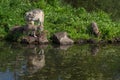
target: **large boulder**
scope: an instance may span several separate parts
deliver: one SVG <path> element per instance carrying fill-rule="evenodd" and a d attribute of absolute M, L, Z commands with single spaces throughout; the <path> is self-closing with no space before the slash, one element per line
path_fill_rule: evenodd
<path fill-rule="evenodd" d="M 66 45 L 73 44 L 75 42 L 73 40 L 68 37 L 67 32 L 57 32 L 59 33 L 55 33 L 52 37 L 52 41 L 55 43 L 62 45 Z"/>
<path fill-rule="evenodd" d="M 44 44 L 48 43 L 47 34 L 46 35 L 47 31 L 43 31 L 42 32 L 43 28 L 42 26 L 36 26 L 31 24 L 27 24 L 27 25 L 20 26 L 16 26 L 11 29 L 9 35 L 7 37 L 8 41 L 9 40 L 13 39 L 13 41 L 18 41 L 18 39 L 21 43 L 34 44 Z"/>
<path fill-rule="evenodd" d="M 22 26 L 14 26 L 14 27 L 10 29 L 6 37 L 5 38 L 6 40 L 11 41 L 18 41 L 21 36 L 23 35 L 24 27 Z"/>
<path fill-rule="evenodd" d="M 42 31 L 38 36 L 38 43 L 41 44 L 45 44 L 49 42 L 47 38 L 47 36 L 46 31 Z"/>
<path fill-rule="evenodd" d="M 10 29 L 10 32 L 14 34 L 15 33 L 19 33 L 17 32 L 22 33 L 23 33 L 24 29 L 24 27 L 22 26 L 14 26 L 14 27 Z"/>
<path fill-rule="evenodd" d="M 29 36 L 24 36 L 21 41 L 22 43 L 33 44 L 45 44 L 49 42 L 47 38 L 47 36 L 45 32 L 44 31 L 39 34 L 37 34 L 37 37 Z"/>
<path fill-rule="evenodd" d="M 38 43 L 37 42 L 37 38 L 35 37 L 29 36 L 25 36 L 21 39 L 21 43 L 32 44 Z"/>

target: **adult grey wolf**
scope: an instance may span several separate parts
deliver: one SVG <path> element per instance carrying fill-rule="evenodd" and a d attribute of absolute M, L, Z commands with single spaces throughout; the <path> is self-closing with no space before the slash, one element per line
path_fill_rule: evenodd
<path fill-rule="evenodd" d="M 35 10 L 31 10 L 25 13 L 25 19 L 27 23 L 28 26 L 31 25 L 33 26 L 32 29 L 34 28 L 35 31 L 34 32 L 33 30 L 34 37 L 37 37 L 35 33 L 36 33 L 36 31 L 43 31 L 44 29 L 44 24 L 43 26 L 44 20 L 44 12 L 40 9 L 33 9 Z"/>
<path fill-rule="evenodd" d="M 40 26 L 43 26 L 44 20 L 44 12 L 40 9 L 33 9 L 35 10 L 31 10 L 27 12 L 26 11 L 25 17 L 25 21 L 26 19 L 27 23 L 32 23 L 34 26 L 36 24 Z"/>

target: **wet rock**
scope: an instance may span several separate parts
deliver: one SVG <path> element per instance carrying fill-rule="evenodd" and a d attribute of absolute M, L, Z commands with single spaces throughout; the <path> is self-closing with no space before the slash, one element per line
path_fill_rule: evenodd
<path fill-rule="evenodd" d="M 26 36 L 22 38 L 21 43 L 31 44 L 37 42 L 36 40 L 38 39 L 35 37 L 30 36 Z"/>
<path fill-rule="evenodd" d="M 47 38 L 47 36 L 45 32 L 41 32 L 38 36 L 37 34 L 37 37 L 30 36 L 26 36 L 22 38 L 21 43 L 34 44 L 45 44 L 49 42 Z"/>
<path fill-rule="evenodd" d="M 77 44 L 83 44 L 87 43 L 87 40 L 85 39 L 80 39 L 75 42 Z"/>
<path fill-rule="evenodd" d="M 113 39 L 111 40 L 106 41 L 110 44 L 115 43 L 115 40 Z"/>
<path fill-rule="evenodd" d="M 118 37 L 119 38 L 115 38 L 116 43 L 117 42 L 120 42 L 120 38 Z"/>
<path fill-rule="evenodd" d="M 99 37 L 100 35 L 99 29 L 96 22 L 92 22 L 91 29 L 92 27 L 92 32 L 95 36 Z"/>
<path fill-rule="evenodd" d="M 93 43 L 94 44 L 98 43 L 98 41 L 94 39 L 88 39 L 87 42 L 89 43 Z"/>
<path fill-rule="evenodd" d="M 36 26 L 31 24 L 27 24 L 27 25 L 20 26 L 16 26 L 11 29 L 10 32 L 10 34 L 9 37 L 7 38 L 11 39 L 11 37 L 10 36 L 13 36 L 14 39 L 15 37 L 15 40 L 17 40 L 16 37 L 17 35 L 18 37 L 17 38 L 20 38 L 22 34 L 24 36 L 20 41 L 22 42 L 20 43 L 34 44 L 44 44 L 48 43 L 47 35 L 45 31 L 42 31 L 41 32 L 41 28 L 43 30 L 43 27 L 39 26 Z M 39 30 L 38 32 L 36 31 Z M 12 35 L 14 35 L 16 36 L 14 36 Z"/>
<path fill-rule="evenodd" d="M 100 44 L 107 43 L 105 40 L 100 40 L 99 42 Z"/>
<path fill-rule="evenodd" d="M 18 41 L 21 35 L 23 35 L 24 27 L 22 26 L 13 26 L 15 27 L 11 28 L 5 38 L 7 41 L 14 41 L 14 42 Z"/>
<path fill-rule="evenodd" d="M 22 33 L 23 33 L 24 29 L 24 27 L 22 26 L 13 26 L 15 27 L 11 28 L 10 32 L 14 34 L 15 33 L 19 33 L 17 32 Z"/>
<path fill-rule="evenodd" d="M 67 36 L 67 32 L 57 32 L 59 33 L 55 33 L 52 37 L 52 41 L 55 43 L 62 45 L 69 45 L 74 43 L 74 41 Z"/>
<path fill-rule="evenodd" d="M 74 43 L 79 44 L 84 44 L 89 43 L 92 44 L 90 43 L 94 44 L 98 43 L 98 41 L 94 39 L 80 39 L 78 40 Z"/>
<path fill-rule="evenodd" d="M 45 31 L 42 31 L 38 36 L 38 40 L 39 44 L 44 44 L 49 43 L 48 38 L 47 40 L 47 35 Z"/>

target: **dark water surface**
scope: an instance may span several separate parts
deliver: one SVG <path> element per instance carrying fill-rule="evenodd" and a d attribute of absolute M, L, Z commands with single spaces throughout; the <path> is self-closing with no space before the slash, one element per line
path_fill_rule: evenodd
<path fill-rule="evenodd" d="M 0 80 L 120 80 L 120 44 L 114 45 L 110 44 L 106 45 L 95 45 L 91 44 L 79 45 L 66 46 L 46 45 L 40 45 L 42 46 L 34 45 L 21 45 L 16 43 L 12 44 L 10 43 L 0 42 Z"/>

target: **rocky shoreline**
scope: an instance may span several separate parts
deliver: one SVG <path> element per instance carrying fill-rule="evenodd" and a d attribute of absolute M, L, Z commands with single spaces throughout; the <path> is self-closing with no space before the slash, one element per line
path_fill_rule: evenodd
<path fill-rule="evenodd" d="M 89 44 L 87 43 L 92 44 L 90 43 L 94 44 L 98 44 L 111 43 L 118 43 L 120 42 L 120 38 L 118 37 L 119 38 L 114 38 L 110 40 L 100 40 L 99 38 L 101 34 L 98 28 L 97 23 L 93 22 L 92 23 L 90 27 L 89 27 L 92 35 L 94 35 L 94 37 L 90 39 L 83 39 L 81 38 L 76 40 L 72 40 L 68 35 L 67 32 L 58 32 L 53 34 L 50 38 L 49 40 L 47 36 L 48 31 L 47 30 L 39 31 L 41 32 L 36 32 L 36 37 L 30 33 L 34 32 L 32 31 L 34 28 L 35 27 L 40 27 L 38 26 L 32 25 L 32 28 L 31 25 L 15 26 L 10 30 L 8 36 L 6 38 L 7 41 L 11 41 L 12 40 L 14 42 L 18 40 L 19 38 L 19 42 L 25 44 L 46 44 L 53 43 L 61 45 L 65 45 L 78 44 Z M 29 33 L 31 34 L 28 34 Z"/>
<path fill-rule="evenodd" d="M 91 34 L 94 35 L 94 38 L 88 39 L 84 39 L 80 38 L 82 39 L 73 40 L 68 36 L 67 32 L 58 32 L 53 34 L 50 38 L 51 39 L 48 39 L 47 34 L 47 32 L 49 31 L 45 30 L 38 32 L 36 32 L 36 38 L 34 35 L 30 34 L 27 33 L 30 32 L 32 30 L 33 30 L 34 27 L 38 27 L 34 25 L 32 25 L 32 28 L 30 25 L 16 26 L 11 29 L 7 38 L 8 41 L 12 39 L 13 39 L 13 42 L 17 40 L 14 40 L 14 38 L 17 39 L 19 39 L 19 42 L 25 44 L 46 44 L 53 43 L 61 45 L 65 45 L 78 44 L 89 44 L 87 43 L 92 44 L 90 43 L 94 44 L 98 44 L 111 43 L 119 43 L 120 41 L 120 37 L 115 38 L 110 40 L 99 40 L 99 38 L 101 34 L 98 28 L 97 23 L 93 22 L 90 26 Z"/>
<path fill-rule="evenodd" d="M 25 44 L 39 44 L 39 45 L 43 44 L 56 43 L 54 44 L 64 45 L 79 44 L 100 44 L 111 43 L 109 44 L 113 43 L 112 44 L 116 43 L 120 43 L 120 37 L 112 39 L 113 40 L 104 40 L 90 39 L 81 39 L 73 40 L 70 38 L 68 36 L 67 32 L 58 32 L 53 34 L 49 40 L 48 41 L 47 35 L 47 31 L 44 31 L 39 34 L 37 34 L 37 37 L 31 36 L 32 35 L 23 36 L 20 41 L 20 43 Z M 15 34 L 17 32 L 23 32 L 26 30 L 20 28 L 25 28 L 23 27 L 18 27 L 16 28 L 15 26 L 15 28 L 11 30 L 11 34 Z"/>
<path fill-rule="evenodd" d="M 95 44 L 103 44 L 108 43 L 109 44 L 120 43 L 120 38 L 115 38 L 111 40 L 98 40 L 100 41 L 93 39 L 80 39 L 76 41 L 75 40 L 75 44 L 85 44 L 87 43 L 92 44 L 90 43 Z"/>

